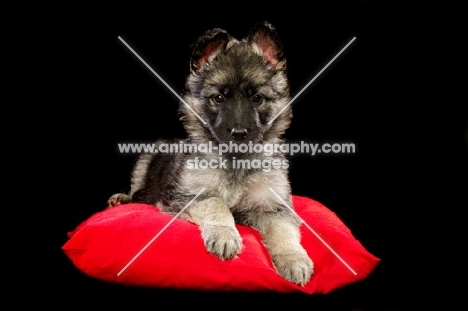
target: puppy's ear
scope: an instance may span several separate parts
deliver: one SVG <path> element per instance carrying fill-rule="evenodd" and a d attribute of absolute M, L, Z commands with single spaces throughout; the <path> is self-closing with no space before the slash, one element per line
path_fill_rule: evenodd
<path fill-rule="evenodd" d="M 263 57 L 269 62 L 271 66 L 277 70 L 281 70 L 285 69 L 286 65 L 286 61 L 283 54 L 283 48 L 282 43 L 279 37 L 275 28 L 270 23 L 265 21 L 265 22 L 258 23 L 251 29 L 249 34 L 247 38 L 247 41 L 258 54 Z"/>
<path fill-rule="evenodd" d="M 215 28 L 206 32 L 204 35 L 200 36 L 198 40 L 192 46 L 192 54 L 191 58 L 190 65 L 191 70 L 195 71 L 203 67 L 207 63 L 211 61 L 220 51 L 224 49 L 231 38 L 229 34 L 224 30 L 219 28 Z"/>

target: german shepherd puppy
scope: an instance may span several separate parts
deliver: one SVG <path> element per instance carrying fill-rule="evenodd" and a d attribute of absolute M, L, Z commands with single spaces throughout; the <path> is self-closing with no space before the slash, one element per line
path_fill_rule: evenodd
<path fill-rule="evenodd" d="M 207 251 L 224 260 L 232 259 L 242 251 L 242 240 L 235 226 L 236 223 L 251 226 L 260 232 L 278 273 L 287 280 L 302 285 L 307 283 L 313 273 L 313 263 L 300 243 L 300 221 L 284 202 L 291 206 L 291 192 L 285 155 L 279 151 L 271 154 L 251 151 L 239 152 L 241 144 L 263 146 L 283 143 L 283 135 L 290 123 L 292 112 L 288 104 L 290 100 L 289 85 L 285 72 L 286 64 L 280 40 L 274 27 L 266 21 L 255 25 L 244 39 L 238 41 L 222 29 L 216 28 L 206 32 L 193 45 L 190 70 L 182 96 L 185 102 L 180 105 L 180 115 L 189 138 L 181 141 L 156 141 L 156 148 L 172 143 L 176 145 L 193 147 L 212 144 L 212 150 L 195 149 L 141 154 L 137 159 L 131 175 L 131 188 L 129 194 L 114 194 L 108 201 L 109 207 L 131 202 L 140 202 L 155 205 L 163 211 L 172 214 L 179 213 L 201 190 L 205 189 L 186 209 L 179 217 L 192 221 L 199 226 Z M 231 147 L 229 151 L 219 153 L 222 143 Z M 202 165 L 210 162 L 210 167 Z M 282 198 L 282 203 L 276 194 Z"/>

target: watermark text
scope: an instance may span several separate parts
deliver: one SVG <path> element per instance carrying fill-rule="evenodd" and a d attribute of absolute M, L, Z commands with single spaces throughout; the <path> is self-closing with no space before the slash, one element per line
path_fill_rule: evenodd
<path fill-rule="evenodd" d="M 356 147 L 354 143 L 309 143 L 302 141 L 298 143 L 254 143 L 250 141 L 247 143 L 213 143 L 213 142 L 197 144 L 180 141 L 179 143 L 119 143 L 118 148 L 120 153 L 133 153 L 137 154 L 142 153 L 194 153 L 223 155 L 228 154 L 258 154 L 262 153 L 266 156 L 271 156 L 280 153 L 292 156 L 296 154 L 308 154 L 312 156 L 320 154 L 352 154 L 356 152 Z"/>

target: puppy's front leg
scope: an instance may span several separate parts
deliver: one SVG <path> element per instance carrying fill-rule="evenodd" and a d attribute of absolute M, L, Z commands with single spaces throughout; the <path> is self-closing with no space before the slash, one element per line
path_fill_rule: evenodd
<path fill-rule="evenodd" d="M 241 236 L 235 226 L 235 222 L 232 214 L 227 205 L 219 198 L 215 197 L 211 197 L 191 204 L 187 211 L 191 221 L 199 225 L 206 248 L 209 252 L 224 260 L 231 259 L 241 252 L 242 244 Z"/>
<path fill-rule="evenodd" d="M 288 280 L 297 284 L 304 285 L 309 281 L 313 271 L 313 263 L 300 243 L 300 232 L 299 227 L 300 223 L 290 211 L 281 211 L 279 212 L 267 212 L 258 217 L 255 226 L 261 232 L 265 245 L 269 251 L 273 262 L 279 274 Z"/>

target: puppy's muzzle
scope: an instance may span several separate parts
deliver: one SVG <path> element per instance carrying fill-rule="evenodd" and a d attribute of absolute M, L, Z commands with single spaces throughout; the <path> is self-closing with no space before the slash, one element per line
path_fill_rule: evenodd
<path fill-rule="evenodd" d="M 236 141 L 240 141 L 244 140 L 247 136 L 248 132 L 247 129 L 239 128 L 234 127 L 231 131 L 231 135 Z"/>

